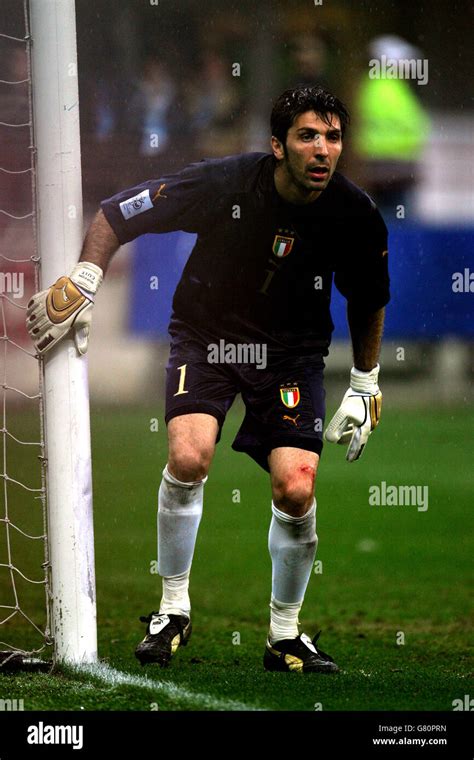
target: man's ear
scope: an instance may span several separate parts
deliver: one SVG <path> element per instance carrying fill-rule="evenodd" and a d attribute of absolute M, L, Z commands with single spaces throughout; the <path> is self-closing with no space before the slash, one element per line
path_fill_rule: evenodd
<path fill-rule="evenodd" d="M 276 159 L 280 161 L 285 157 L 285 153 L 283 144 L 275 136 L 271 136 L 271 144 L 273 153 Z"/>

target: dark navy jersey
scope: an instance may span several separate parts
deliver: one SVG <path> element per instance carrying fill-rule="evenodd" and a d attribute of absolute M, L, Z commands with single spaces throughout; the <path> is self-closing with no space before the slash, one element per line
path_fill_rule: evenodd
<path fill-rule="evenodd" d="M 213 336 L 236 342 L 266 342 L 269 355 L 327 353 L 333 327 L 330 311 L 332 281 L 351 305 L 367 311 L 376 311 L 389 301 L 387 229 L 379 212 L 369 196 L 342 175 L 335 172 L 326 188 L 314 202 L 303 205 L 289 203 L 280 197 L 273 182 L 276 160 L 271 153 L 250 153 L 217 159 L 208 159 L 189 165 L 180 172 L 144 182 L 102 202 L 103 212 L 122 244 L 144 234 L 180 230 L 197 233 L 197 241 L 187 262 L 173 299 L 173 317 Z"/>

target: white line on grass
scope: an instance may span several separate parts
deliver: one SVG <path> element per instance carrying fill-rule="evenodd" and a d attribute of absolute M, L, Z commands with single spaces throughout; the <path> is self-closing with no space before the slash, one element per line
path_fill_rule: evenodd
<path fill-rule="evenodd" d="M 166 680 L 154 680 L 146 677 L 126 673 L 115 669 L 104 663 L 73 665 L 73 669 L 80 673 L 84 673 L 111 686 L 129 685 L 148 690 L 154 693 L 160 692 L 170 698 L 183 703 L 194 706 L 196 709 L 203 708 L 219 711 L 254 711 L 262 709 L 234 700 L 216 698 L 209 694 L 192 691 Z"/>

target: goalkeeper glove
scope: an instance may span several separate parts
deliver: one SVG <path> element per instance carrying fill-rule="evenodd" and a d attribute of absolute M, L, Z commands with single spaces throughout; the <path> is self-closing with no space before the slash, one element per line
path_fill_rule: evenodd
<path fill-rule="evenodd" d="M 364 372 L 352 367 L 350 387 L 344 395 L 341 405 L 330 422 L 325 432 L 325 439 L 330 442 L 338 443 L 344 445 L 348 443 L 346 458 L 349 462 L 357 460 L 361 455 L 370 434 L 377 425 L 380 418 L 382 402 L 382 395 L 378 386 L 379 363 L 370 372 Z"/>
<path fill-rule="evenodd" d="M 69 277 L 61 276 L 50 288 L 35 294 L 28 304 L 27 311 L 27 329 L 39 354 L 45 354 L 73 328 L 75 344 L 80 355 L 85 354 L 87 350 L 94 297 L 103 279 L 103 272 L 101 268 L 92 263 L 84 261 L 77 263 Z"/>

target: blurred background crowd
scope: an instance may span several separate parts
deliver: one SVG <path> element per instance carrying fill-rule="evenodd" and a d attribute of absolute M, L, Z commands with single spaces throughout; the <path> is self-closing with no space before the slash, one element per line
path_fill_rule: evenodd
<path fill-rule="evenodd" d="M 282 90 L 298 83 L 321 83 L 347 103 L 353 118 L 340 167 L 388 207 L 394 194 L 399 203 L 410 200 L 412 215 L 439 220 L 473 218 L 468 187 L 472 179 L 471 120 L 469 82 L 468 37 L 472 10 L 467 2 L 427 4 L 394 3 L 384 0 L 376 4 L 343 0 L 274 2 L 270 0 L 230 2 L 207 0 L 205 7 L 194 0 L 129 0 L 125 2 L 76 0 L 80 90 L 84 196 L 87 209 L 118 189 L 183 166 L 193 160 L 244 151 L 269 149 L 269 118 L 272 102 Z M 421 84 L 416 79 L 370 79 L 370 61 L 383 59 L 426 61 L 426 77 Z M 21 81 L 27 78 L 24 46 L 2 39 L 0 58 L 3 81 Z M 11 116 L 27 122 L 26 84 L 13 88 L 1 83 L 2 122 Z M 3 130 L 1 158 L 20 160 L 26 133 Z M 22 2 L 4 0 L 3 26 L 7 33 L 22 25 Z M 12 192 L 11 180 L 2 186 L 2 197 Z"/>
<path fill-rule="evenodd" d="M 141 0 L 114 3 L 107 0 L 90 3 L 78 0 L 79 54 L 86 201 L 146 177 L 178 168 L 206 156 L 220 156 L 246 150 L 269 150 L 269 115 L 272 103 L 281 91 L 298 83 L 321 83 L 346 102 L 353 116 L 341 168 L 387 205 L 395 192 L 399 203 L 412 199 L 411 213 L 430 216 L 473 215 L 464 195 L 468 178 L 464 166 L 468 125 L 463 118 L 469 111 L 467 80 L 468 25 L 473 12 L 467 3 L 356 3 L 345 0 L 274 2 L 270 0 L 227 2 L 212 0 L 205 2 L 160 0 L 157 6 Z M 369 60 L 386 58 L 427 60 L 427 82 L 421 85 L 412 79 L 369 79 Z M 443 150 L 443 194 L 448 188 L 454 197 L 442 203 L 432 197 L 440 161 L 424 161 L 433 145 Z M 410 191 L 422 188 L 423 196 L 415 199 Z M 101 181 L 94 184 L 94 166 Z M 151 145 L 150 134 L 158 136 Z"/>

